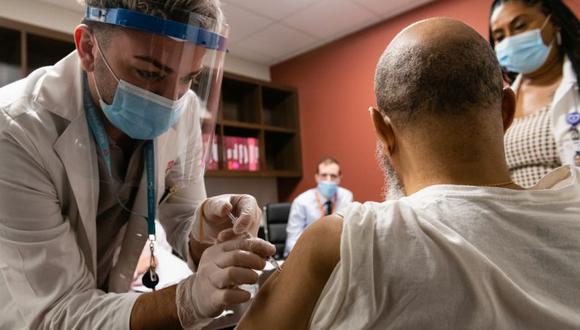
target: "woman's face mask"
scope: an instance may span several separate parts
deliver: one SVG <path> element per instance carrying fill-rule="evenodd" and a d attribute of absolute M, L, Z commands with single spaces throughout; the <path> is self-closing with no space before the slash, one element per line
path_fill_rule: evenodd
<path fill-rule="evenodd" d="M 509 37 L 507 37 L 495 46 L 496 55 L 501 66 L 506 68 L 508 71 L 527 74 L 538 70 L 545 62 L 550 52 L 553 43 L 549 46 L 545 45 L 542 38 L 542 31 L 551 16 L 548 16 L 542 25 L 542 27 L 528 31 Z"/>
<path fill-rule="evenodd" d="M 159 95 L 134 85 L 117 77 L 109 65 L 100 48 L 97 43 L 97 48 L 107 68 L 113 76 L 118 82 L 116 90 L 111 104 L 105 103 L 100 94 L 99 89 L 95 81 L 96 88 L 99 99 L 99 103 L 107 119 L 116 127 L 133 139 L 144 140 L 151 140 L 166 132 L 175 124 L 182 114 L 185 102 L 192 92 L 191 89 L 177 100 L 172 100 Z"/>

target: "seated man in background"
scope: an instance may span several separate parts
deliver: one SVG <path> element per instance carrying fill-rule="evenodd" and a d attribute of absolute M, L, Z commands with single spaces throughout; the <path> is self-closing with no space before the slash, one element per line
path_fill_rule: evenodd
<path fill-rule="evenodd" d="M 306 230 L 280 272 L 273 274 L 259 293 L 253 305 L 240 324 L 239 329 L 386 329 L 579 329 L 580 322 L 580 168 L 561 167 L 547 175 L 535 187 L 525 190 L 510 181 L 504 153 L 503 135 L 514 117 L 514 94 L 509 88 L 503 89 L 501 71 L 492 49 L 478 33 L 461 22 L 442 17 L 417 22 L 399 33 L 384 52 L 377 66 L 375 84 L 378 109 L 369 109 L 379 141 L 380 164 L 385 170 L 389 193 L 398 188 L 407 196 L 381 203 L 353 203 L 341 212 L 318 221 Z"/>
<path fill-rule="evenodd" d="M 317 165 L 317 170 L 315 177 L 317 187 L 308 190 L 296 197 L 292 204 L 287 225 L 287 237 L 284 254 L 286 257 L 294 246 L 296 242 L 307 226 L 324 216 L 332 214 L 352 201 L 353 197 L 352 192 L 339 186 L 342 176 L 340 165 L 337 160 L 331 157 L 324 157 Z"/>

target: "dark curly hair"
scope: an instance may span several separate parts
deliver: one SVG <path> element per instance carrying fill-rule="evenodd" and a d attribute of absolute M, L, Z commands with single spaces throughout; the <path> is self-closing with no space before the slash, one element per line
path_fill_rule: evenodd
<path fill-rule="evenodd" d="M 561 29 L 561 33 L 562 41 L 561 48 L 570 60 L 577 78 L 580 77 L 580 23 L 574 13 L 560 0 L 517 0 L 529 6 L 539 6 L 540 9 L 546 16 L 551 15 L 550 19 L 552 23 Z M 515 0 L 494 0 L 491 5 L 489 16 L 491 20 L 491 15 L 497 7 L 503 4 Z M 518 73 L 509 72 L 504 72 L 511 83 Z M 490 25 L 489 32 L 489 41 L 492 47 L 495 46 Z"/>

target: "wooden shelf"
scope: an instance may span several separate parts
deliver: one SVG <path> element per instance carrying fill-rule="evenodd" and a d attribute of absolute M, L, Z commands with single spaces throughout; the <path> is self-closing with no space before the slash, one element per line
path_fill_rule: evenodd
<path fill-rule="evenodd" d="M 75 50 L 75 46 L 74 43 L 37 35 L 31 33 L 27 33 L 26 38 L 26 46 L 28 54 L 27 57 L 27 67 L 26 65 L 27 74 L 40 67 L 49 66 L 54 64 Z"/>
<path fill-rule="evenodd" d="M 222 120 L 221 123 L 224 127 L 237 128 L 246 129 L 250 129 L 259 130 L 263 128 L 264 127 L 260 124 L 250 123 L 236 121 L 228 120 Z"/>
<path fill-rule="evenodd" d="M 261 120 L 259 108 L 260 104 L 260 90 L 258 85 L 244 82 L 239 80 L 229 79 L 224 77 L 222 84 L 221 97 L 221 113 L 223 121 L 232 121 L 239 122 L 260 124 Z"/>
<path fill-rule="evenodd" d="M 43 66 L 53 65 L 75 49 L 74 40 L 72 35 L 45 29 L 4 18 L 0 18 L 0 43 L 2 47 L 0 54 L 0 87 L 22 78 L 29 74 L 33 70 Z"/>
<path fill-rule="evenodd" d="M 298 127 L 297 96 L 297 92 L 286 89 L 275 88 L 270 85 L 268 86 L 262 86 L 261 90 L 262 94 L 262 122 L 264 125 L 284 128 L 293 129 Z"/>
<path fill-rule="evenodd" d="M 206 177 L 261 177 L 284 178 L 302 178 L 302 172 L 288 171 L 249 171 L 227 170 L 207 170 L 205 174 Z"/>
<path fill-rule="evenodd" d="M 265 158 L 266 165 L 264 169 L 267 171 L 279 172 L 283 173 L 290 172 L 299 172 L 301 169 L 300 157 L 296 156 L 300 154 L 300 146 L 299 135 L 285 132 L 272 132 L 268 131 L 264 133 L 265 154 Z"/>
<path fill-rule="evenodd" d="M 270 132 L 285 133 L 290 134 L 294 134 L 298 133 L 298 130 L 293 128 L 289 128 L 272 126 L 264 126 L 264 130 Z"/>
<path fill-rule="evenodd" d="M 267 175 L 270 176 L 280 178 L 301 178 L 302 176 L 302 172 L 290 171 L 270 171 L 265 173 L 269 174 Z"/>
<path fill-rule="evenodd" d="M 208 177 L 262 177 L 264 176 L 264 172 L 260 171 L 254 171 L 256 172 L 248 171 L 244 171 L 226 170 L 220 169 L 222 170 L 209 170 L 205 172 L 205 176 Z"/>
<path fill-rule="evenodd" d="M 218 170 L 209 171 L 205 174 L 210 177 L 271 177 L 283 179 L 293 179 L 302 177 L 298 100 L 297 90 L 293 88 L 232 74 L 226 72 L 222 86 L 221 111 L 216 132 L 220 157 Z M 231 156 L 235 148 L 230 143 L 227 147 L 223 141 L 226 137 L 257 138 L 259 142 L 260 170 L 255 172 L 236 170 L 226 170 L 228 152 Z"/>
<path fill-rule="evenodd" d="M 22 40 L 21 32 L 16 30 L 0 27 L 0 43 L 3 49 L 0 53 L 0 86 L 2 86 L 19 79 L 23 76 L 23 72 L 21 63 L 22 57 L 21 52 L 22 48 L 21 44 Z"/>
<path fill-rule="evenodd" d="M 298 133 L 298 130 L 293 128 L 282 127 L 252 123 L 243 122 L 230 120 L 223 120 L 218 122 L 218 125 L 223 125 L 224 127 L 235 128 L 247 129 L 262 130 L 266 131 L 284 133 L 293 134 Z"/>

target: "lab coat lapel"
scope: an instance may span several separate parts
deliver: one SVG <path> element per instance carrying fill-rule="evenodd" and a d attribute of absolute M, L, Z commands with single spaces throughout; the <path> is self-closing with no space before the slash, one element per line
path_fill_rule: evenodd
<path fill-rule="evenodd" d="M 95 145 L 89 133 L 89 129 L 84 114 L 74 119 L 55 143 L 53 147 L 63 164 L 78 207 L 79 213 L 86 238 L 77 240 L 87 259 L 87 263 L 92 273 L 96 275 L 96 215 L 98 203 L 99 186 L 98 163 Z M 72 216 L 70 220 L 72 225 L 80 229 L 77 219 Z M 78 230 L 79 235 L 83 234 Z"/>
<path fill-rule="evenodd" d="M 553 102 L 552 107 L 557 107 L 559 103 L 563 100 L 565 96 L 569 94 L 572 102 L 573 102 L 573 94 L 569 93 L 576 83 L 576 78 L 573 69 L 571 61 L 565 56 L 563 67 L 563 74 L 562 81 L 559 86 L 555 93 Z"/>

